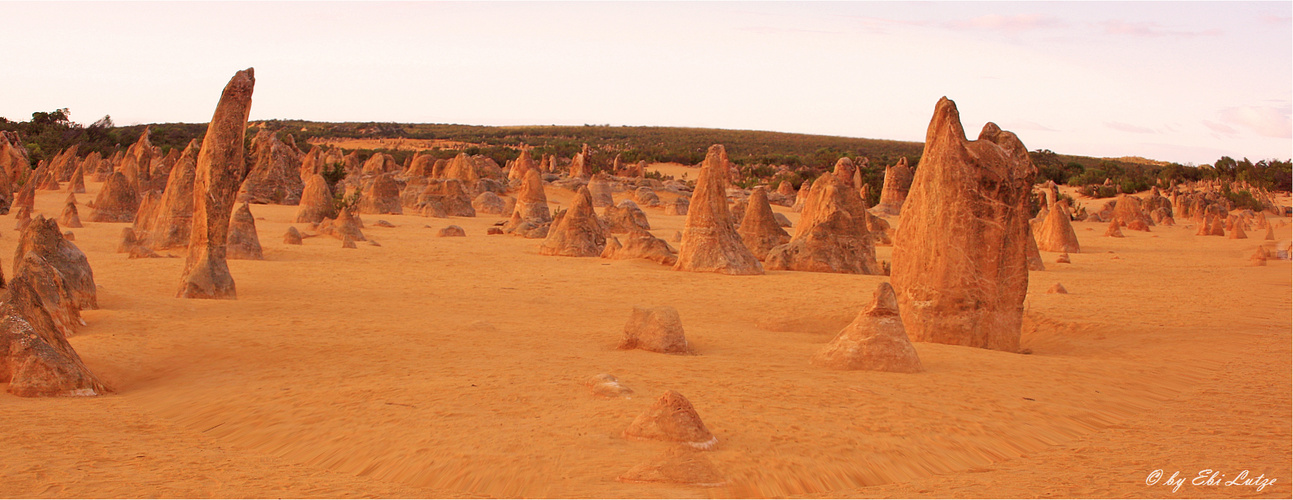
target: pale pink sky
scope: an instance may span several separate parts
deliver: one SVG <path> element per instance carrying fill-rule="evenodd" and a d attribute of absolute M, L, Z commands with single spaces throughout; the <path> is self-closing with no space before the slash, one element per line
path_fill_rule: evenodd
<path fill-rule="evenodd" d="M 988 120 L 1017 133 L 1029 148 L 1092 156 L 1136 155 L 1177 162 L 1210 163 L 1220 157 L 1293 158 L 1293 5 L 1289 2 L 984 2 L 980 3 L 872 2 L 777 3 L 479 2 L 0 3 L 6 26 L 0 37 L 6 50 L 0 69 L 0 116 L 25 120 L 34 112 L 70 107 L 73 119 L 86 124 L 108 113 L 120 124 L 209 120 L 221 87 L 236 70 L 255 66 L 257 82 L 251 119 L 292 118 L 325 121 L 389 121 L 496 125 L 586 124 L 686 126 L 765 130 L 921 141 L 937 98 L 945 95 L 957 101 L 967 130 L 976 131 Z"/>

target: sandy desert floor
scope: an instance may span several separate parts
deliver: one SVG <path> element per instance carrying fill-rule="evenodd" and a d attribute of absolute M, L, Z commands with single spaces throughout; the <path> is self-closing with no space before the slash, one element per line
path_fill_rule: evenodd
<path fill-rule="evenodd" d="M 537 240 L 485 233 L 500 217 L 439 219 L 364 215 L 366 236 L 381 243 L 348 250 L 332 237 L 310 238 L 300 247 L 281 243 L 296 207 L 253 206 L 266 261 L 230 261 L 239 294 L 236 302 L 174 299 L 183 259 L 129 259 L 115 251 L 123 224 L 91 223 L 73 232 L 95 271 L 101 309 L 82 312 L 87 325 L 69 342 L 116 394 L 92 398 L 24 399 L 0 392 L 0 497 L 735 497 L 1291 497 L 1291 267 L 1287 260 L 1250 268 L 1248 259 L 1262 240 L 1195 236 L 1192 223 L 1105 239 L 1103 224 L 1074 223 L 1084 250 L 1065 265 L 1043 251 L 1047 269 L 1030 275 L 1022 354 L 916 343 L 926 373 L 831 372 L 809 366 L 808 359 L 854 317 L 885 277 L 788 272 L 749 277 L 677 272 L 651 262 L 539 256 Z M 620 483 L 614 478 L 667 449 L 663 444 L 624 440 L 619 433 L 666 389 L 688 396 L 720 444 L 705 455 L 728 479 L 720 488 Z M 671 305 L 679 311 L 696 356 L 680 356 L 614 349 L 634 305 Z M 598 399 L 583 384 L 598 373 L 612 373 L 637 393 L 633 399 Z M 1205 469 L 1277 479 L 1267 487 L 1190 484 Z M 647 208 L 655 234 L 669 240 L 685 219 Z M 38 192 L 36 211 L 57 217 L 66 194 Z M 6 216 L 0 248 L 8 271 L 17 234 Z M 1145 481 L 1155 469 L 1187 478 L 1180 490 Z M 435 230 L 451 223 L 466 228 L 466 238 L 435 238 Z M 549 187 L 550 201 L 568 207 L 572 192 Z M 1070 295 L 1043 293 L 1058 281 Z M 1291 228 L 1284 224 L 1275 237 L 1287 242 Z M 374 227 L 379 218 L 397 227 Z"/>

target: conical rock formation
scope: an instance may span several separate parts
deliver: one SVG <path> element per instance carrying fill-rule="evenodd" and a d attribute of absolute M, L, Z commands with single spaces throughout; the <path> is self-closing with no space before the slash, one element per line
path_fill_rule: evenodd
<path fill-rule="evenodd" d="M 1062 204 L 1058 204 L 1050 210 L 1044 221 L 1040 224 L 1036 233 L 1036 244 L 1038 249 L 1050 252 L 1059 252 L 1080 253 L 1080 246 L 1075 231 L 1072 226 L 1068 212 L 1067 207 Z"/>
<path fill-rule="evenodd" d="M 245 260 L 263 260 L 264 258 L 255 225 L 255 220 L 250 210 L 248 202 L 244 202 L 233 214 L 229 226 L 226 255 L 226 259 Z"/>
<path fill-rule="evenodd" d="M 336 217 L 336 209 L 333 202 L 333 197 L 325 178 L 319 174 L 313 174 L 305 182 L 297 213 L 294 219 L 295 223 L 318 223 L 326 219 Z"/>
<path fill-rule="evenodd" d="M 97 288 L 94 281 L 93 272 L 85 255 L 76 245 L 65 238 L 56 221 L 37 215 L 22 232 L 15 250 L 14 259 L 14 273 L 18 275 L 18 267 L 28 253 L 33 253 L 39 256 L 58 271 L 71 298 L 79 309 L 97 309 Z"/>
<path fill-rule="evenodd" d="M 712 145 L 707 152 L 688 212 L 675 270 L 698 272 L 715 272 L 734 275 L 751 275 L 764 274 L 763 266 L 743 243 L 733 224 L 726 201 L 725 186 L 728 160 L 724 147 L 720 145 Z"/>
<path fill-rule="evenodd" d="M 752 193 L 748 203 L 745 215 L 739 227 L 738 232 L 744 244 L 758 260 L 765 260 L 770 250 L 775 247 L 790 242 L 790 236 L 777 221 L 769 203 L 766 190 L 759 186 Z"/>
<path fill-rule="evenodd" d="M 857 191 L 852 187 L 851 180 L 856 169 L 848 158 L 841 158 L 836 165 L 835 172 L 823 174 L 814 182 L 803 209 L 799 225 L 790 241 L 770 250 L 766 260 L 769 269 L 877 275 L 884 273 L 875 258 L 874 238 L 867 227 L 869 214 Z"/>
<path fill-rule="evenodd" d="M 633 439 L 677 442 L 697 449 L 706 450 L 711 449 L 717 445 L 718 439 L 708 430 L 691 404 L 683 395 L 671 390 L 663 394 L 645 411 L 637 417 L 623 433 L 625 438 Z"/>
<path fill-rule="evenodd" d="M 569 209 L 559 215 L 553 222 L 549 229 L 547 237 L 538 250 L 541 255 L 549 255 L 579 257 L 595 257 L 601 254 L 606 244 L 607 233 L 594 211 L 591 196 L 586 187 L 580 187 Z"/>
<path fill-rule="evenodd" d="M 909 340 L 901 320 L 895 295 L 890 283 L 881 283 L 874 293 L 873 301 L 823 349 L 812 357 L 811 363 L 816 366 L 840 370 L 864 370 L 910 373 L 924 371 L 915 349 Z"/>
<path fill-rule="evenodd" d="M 87 220 L 91 222 L 133 222 L 141 201 L 137 190 L 121 172 L 114 172 L 103 185 L 94 202 L 94 208 Z"/>

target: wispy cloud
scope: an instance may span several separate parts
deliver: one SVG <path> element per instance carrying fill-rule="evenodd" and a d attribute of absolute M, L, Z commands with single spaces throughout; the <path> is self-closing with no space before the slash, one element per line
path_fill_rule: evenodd
<path fill-rule="evenodd" d="M 1237 130 L 1227 125 L 1206 120 L 1202 120 L 1202 124 L 1215 132 L 1232 136 L 1237 133 Z"/>
<path fill-rule="evenodd" d="M 1038 14 L 1026 14 L 1010 15 L 990 14 L 965 20 L 950 21 L 944 25 L 949 28 L 961 30 L 980 30 L 997 31 L 1009 33 L 1015 33 L 1050 28 L 1058 28 L 1068 26 L 1065 22 L 1055 17 Z"/>
<path fill-rule="evenodd" d="M 1293 24 L 1293 17 L 1287 16 L 1280 16 L 1268 13 L 1264 13 L 1258 18 L 1264 23 L 1269 24 L 1288 25 Z"/>
<path fill-rule="evenodd" d="M 1148 37 L 1162 37 L 1167 36 L 1185 38 L 1190 38 L 1204 36 L 1220 36 L 1223 32 L 1218 29 L 1211 29 L 1195 31 L 1183 30 L 1171 30 L 1152 22 L 1130 22 L 1115 20 L 1111 20 L 1100 23 L 1101 28 L 1105 34 Z"/>
<path fill-rule="evenodd" d="M 1158 133 L 1154 129 L 1118 122 L 1104 122 L 1105 126 L 1111 129 L 1125 132 L 1134 133 L 1151 134 Z"/>
<path fill-rule="evenodd" d="M 795 34 L 839 34 L 842 32 L 825 30 L 815 30 L 796 28 L 792 28 L 768 26 L 748 26 L 735 28 L 739 31 L 751 32 L 762 35 Z"/>
<path fill-rule="evenodd" d="M 1288 105 L 1282 106 L 1244 106 L 1228 108 L 1220 111 L 1217 115 L 1222 122 L 1246 128 L 1261 136 L 1276 138 L 1288 138 L 1293 137 L 1293 109 Z"/>
<path fill-rule="evenodd" d="M 860 29 L 877 34 L 888 34 L 890 28 L 900 28 L 921 27 L 928 26 L 930 23 L 926 21 L 913 21 L 893 19 L 876 17 L 851 15 L 846 17 L 856 22 Z"/>

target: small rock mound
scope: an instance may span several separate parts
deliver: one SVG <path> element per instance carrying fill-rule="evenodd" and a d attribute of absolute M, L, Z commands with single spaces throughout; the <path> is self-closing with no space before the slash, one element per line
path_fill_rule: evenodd
<path fill-rule="evenodd" d="M 83 225 L 79 217 L 78 211 L 74 202 L 69 201 L 65 206 L 59 218 L 59 222 L 63 227 L 72 228 L 82 228 Z"/>
<path fill-rule="evenodd" d="M 324 219 L 318 226 L 319 233 L 329 235 L 339 239 L 349 238 L 356 241 L 365 241 L 366 239 L 361 230 L 361 226 L 358 221 L 358 217 L 351 213 L 349 207 L 342 209 L 338 214 L 337 219 Z"/>
<path fill-rule="evenodd" d="M 436 237 L 465 237 L 466 233 L 464 229 L 456 225 L 450 225 L 437 231 Z"/>
<path fill-rule="evenodd" d="M 292 245 L 303 245 L 303 234 L 293 226 L 290 226 L 284 236 L 284 243 Z"/>
<path fill-rule="evenodd" d="M 652 308 L 643 308 L 635 306 L 629 321 L 624 328 L 624 336 L 618 348 L 622 350 L 640 349 L 654 352 L 679 354 L 688 352 L 688 345 L 678 313 L 673 307 L 667 306 Z"/>
<path fill-rule="evenodd" d="M 634 393 L 633 390 L 621 384 L 614 375 L 604 373 L 595 376 L 586 381 L 585 385 L 597 396 L 609 398 L 621 398 L 630 399 Z"/>
<path fill-rule="evenodd" d="M 816 366 L 840 370 L 864 370 L 909 373 L 922 372 L 923 368 L 916 351 L 909 340 L 899 315 L 895 294 L 889 283 L 881 283 L 876 289 L 872 303 L 858 315 L 856 319 L 839 333 L 833 341 L 811 358 L 811 363 Z"/>
<path fill-rule="evenodd" d="M 719 441 L 706 427 L 690 402 L 683 395 L 671 390 L 663 394 L 645 411 L 637 417 L 623 433 L 624 437 L 630 439 L 665 441 L 677 442 L 693 448 L 704 450 L 712 449 Z"/>
<path fill-rule="evenodd" d="M 226 258 L 238 260 L 264 260 L 263 252 L 259 241 L 254 218 L 246 201 L 233 214 L 229 226 L 227 241 Z"/>
<path fill-rule="evenodd" d="M 1068 294 L 1068 292 L 1062 284 L 1058 283 L 1049 288 L 1046 293 L 1049 294 Z"/>
<path fill-rule="evenodd" d="M 607 207 L 604 212 L 604 218 L 605 226 L 610 233 L 614 234 L 631 232 L 635 230 L 649 231 L 651 228 L 646 215 L 634 201 L 625 199 L 615 206 Z"/>
<path fill-rule="evenodd" d="M 476 213 L 481 214 L 490 214 L 495 215 L 504 213 L 506 204 L 504 200 L 496 194 L 490 191 L 486 191 L 479 194 L 472 202 L 472 206 Z"/>
<path fill-rule="evenodd" d="M 1266 266 L 1269 258 L 1269 252 L 1263 247 L 1259 246 L 1255 252 L 1250 258 L 1250 262 L 1252 266 Z"/>
<path fill-rule="evenodd" d="M 657 194 L 649 187 L 644 186 L 637 188 L 634 192 L 634 199 L 639 205 L 647 207 L 657 207 L 663 205 Z"/>
<path fill-rule="evenodd" d="M 672 202 L 665 204 L 665 214 L 670 215 L 685 216 L 689 214 L 690 203 L 690 199 L 684 196 L 680 196 Z"/>
<path fill-rule="evenodd" d="M 645 231 L 638 229 L 626 234 L 623 245 L 616 236 L 608 236 L 606 246 L 601 254 L 602 258 L 615 260 L 638 259 L 644 259 L 671 266 L 675 264 L 677 259 L 675 251 L 663 240 Z"/>
<path fill-rule="evenodd" d="M 1123 238 L 1124 236 L 1120 229 L 1120 225 L 1118 220 L 1112 220 L 1109 225 L 1104 236 L 1108 237 Z"/>

